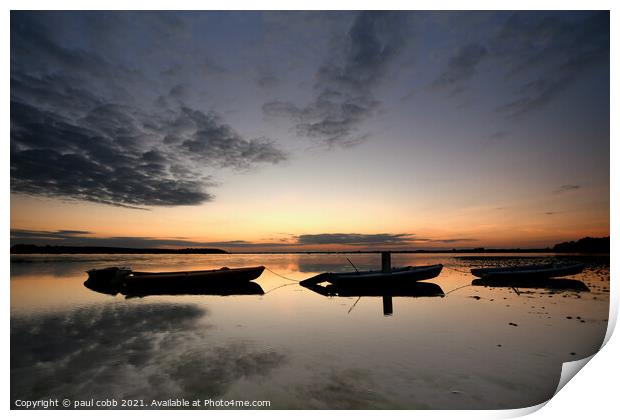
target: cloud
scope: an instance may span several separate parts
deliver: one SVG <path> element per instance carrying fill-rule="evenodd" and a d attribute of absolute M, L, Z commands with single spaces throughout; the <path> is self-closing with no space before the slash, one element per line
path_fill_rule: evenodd
<path fill-rule="evenodd" d="M 82 49 L 57 40 L 58 34 L 49 26 L 58 20 L 70 26 L 80 19 L 69 19 L 65 23 L 66 14 L 14 13 L 11 17 L 11 191 L 24 194 L 93 202 L 132 208 L 156 206 L 196 205 L 213 200 L 215 196 L 207 190 L 214 185 L 211 173 L 223 168 L 244 169 L 267 163 L 276 164 L 287 159 L 287 154 L 268 138 L 244 138 L 215 111 L 204 111 L 182 103 L 189 91 L 188 87 L 177 82 L 157 97 L 159 106 L 155 106 L 132 91 L 140 91 L 143 96 L 154 86 L 144 72 L 109 60 L 110 50 Z M 166 31 L 177 28 L 176 19 L 155 19 L 158 27 Z M 92 39 L 88 40 L 105 46 L 109 40 Z M 147 13 L 139 21 L 152 19 Z M 88 21 L 90 14 L 79 15 Z"/>
<path fill-rule="evenodd" d="M 288 101 L 274 101 L 263 104 L 263 110 L 267 115 L 288 117 L 295 121 L 296 134 L 314 139 L 330 147 L 337 146 L 353 146 L 363 141 L 364 135 L 357 132 L 361 123 L 374 113 L 379 104 L 372 91 L 382 81 L 388 67 L 400 53 L 405 43 L 406 27 L 403 14 L 398 12 L 374 12 L 360 12 L 353 21 L 346 38 L 346 43 L 326 60 L 316 72 L 314 89 L 316 94 L 314 100 L 305 106 L 298 106 Z"/>
<path fill-rule="evenodd" d="M 497 131 L 490 134 L 489 137 L 490 140 L 501 140 L 509 136 L 509 132 L 501 130 L 499 131 Z"/>
<path fill-rule="evenodd" d="M 223 123 L 218 115 L 212 112 L 207 114 L 184 107 L 168 128 L 164 126 L 163 130 L 167 133 L 168 144 L 178 144 L 177 150 L 183 152 L 192 159 L 201 162 L 210 163 L 220 167 L 246 168 L 257 162 L 276 164 L 287 159 L 286 154 L 275 146 L 273 142 L 265 138 L 245 140 L 229 126 Z"/>
<path fill-rule="evenodd" d="M 432 88 L 439 90 L 449 90 L 451 94 L 456 94 L 464 91 L 464 83 L 470 79 L 474 74 L 480 62 L 488 55 L 487 48 L 479 44 L 471 43 L 458 48 L 454 55 L 449 60 L 446 69 L 431 84 Z"/>
<path fill-rule="evenodd" d="M 473 238 L 449 238 L 445 239 L 429 239 L 428 242 L 435 242 L 447 244 L 461 242 L 469 242 L 476 241 L 479 239 Z"/>
<path fill-rule="evenodd" d="M 378 246 L 413 247 L 419 245 L 447 244 L 477 241 L 473 238 L 421 238 L 413 234 L 405 233 L 390 234 L 386 233 L 374 234 L 348 233 L 331 233 L 292 235 L 287 235 L 286 241 L 274 239 L 274 241 L 256 242 L 241 240 L 219 241 L 202 241 L 188 240 L 184 238 L 172 238 L 129 236 L 105 237 L 95 237 L 93 232 L 67 230 L 47 231 L 11 229 L 11 245 L 20 244 L 71 246 L 123 247 L 138 248 L 180 248 L 213 247 L 222 248 L 228 250 L 259 249 L 268 250 L 280 250 L 303 249 L 314 246 L 325 245 L 358 246 Z"/>
<path fill-rule="evenodd" d="M 94 233 L 85 231 L 72 231 L 68 230 L 48 231 L 27 230 L 19 229 L 12 229 L 10 234 L 11 238 L 11 245 L 28 243 L 41 246 L 46 245 L 71 246 L 121 247 L 137 248 L 184 247 L 205 247 L 216 246 L 212 243 L 188 240 L 181 238 L 166 238 L 131 236 L 99 237 L 94 237 Z M 223 245 L 227 243 L 220 243 Z"/>
<path fill-rule="evenodd" d="M 451 97 L 467 90 L 467 82 L 474 78 L 479 70 L 480 64 L 487 61 L 491 63 L 494 75 L 504 76 L 504 81 L 512 91 L 496 110 L 508 118 L 521 117 L 544 107 L 580 80 L 592 69 L 609 67 L 609 11 L 586 12 L 578 14 L 517 11 L 510 14 L 473 13 L 469 16 L 481 22 L 468 21 L 465 15 L 456 13 L 456 20 L 448 20 L 449 30 L 466 31 L 476 38 L 472 41 L 468 40 L 459 46 L 450 54 L 445 67 L 438 77 L 431 82 L 430 87 L 438 92 L 446 91 Z M 484 36 L 476 37 L 473 25 L 486 28 Z"/>
<path fill-rule="evenodd" d="M 440 239 L 420 238 L 412 234 L 405 233 L 389 234 L 385 233 L 375 234 L 343 233 L 325 233 L 321 234 L 307 234 L 296 236 L 297 245 L 322 245 L 326 244 L 343 245 L 392 245 L 396 246 L 407 245 L 413 245 L 423 243 L 449 243 L 474 241 L 477 239 L 467 238 L 454 238 Z"/>
<path fill-rule="evenodd" d="M 308 407 L 314 409 L 343 409 L 347 410 L 358 409 L 370 409 L 393 408 L 396 403 L 384 395 L 392 395 L 388 393 L 383 394 L 375 391 L 377 387 L 373 373 L 367 369 L 354 369 L 350 368 L 339 370 L 333 369 L 326 373 L 317 374 L 312 383 L 302 384 L 297 387 L 297 391 Z"/>
<path fill-rule="evenodd" d="M 56 240 L 61 240 L 75 238 L 79 238 L 85 235 L 90 235 L 93 233 L 88 231 L 72 230 L 43 231 L 31 230 L 15 229 L 11 229 L 10 235 L 12 239 L 27 239 L 25 240 L 33 239 Z"/>
<path fill-rule="evenodd" d="M 379 234 L 338 233 L 326 233 L 322 234 L 306 234 L 297 236 L 297 243 L 301 245 L 343 244 L 350 245 L 367 245 L 390 244 L 397 244 L 408 243 L 413 239 L 414 235 L 410 234 L 387 234 L 383 233 Z"/>
<path fill-rule="evenodd" d="M 117 236 L 107 237 L 95 236 L 94 232 L 65 230 L 49 231 L 18 229 L 11 229 L 10 236 L 11 246 L 18 244 L 29 244 L 41 246 L 49 245 L 60 246 L 115 247 L 140 248 L 210 248 L 214 247 L 226 249 L 252 249 L 263 248 L 267 249 L 276 248 L 284 249 L 296 246 L 296 243 L 271 242 L 254 242 L 242 240 L 218 241 L 205 241 L 189 240 L 183 237 L 157 237 L 135 236 Z"/>
<path fill-rule="evenodd" d="M 12 91 L 11 114 L 11 188 L 14 192 L 82 200 L 130 207 L 145 206 L 196 205 L 213 199 L 213 195 L 204 190 L 212 184 L 209 176 L 203 175 L 200 166 L 207 165 L 212 168 L 232 167 L 238 169 L 247 168 L 258 163 L 279 163 L 288 157 L 267 138 L 245 140 L 213 112 L 205 113 L 184 107 L 165 116 L 144 115 L 129 107 L 108 103 L 97 103 L 93 108 L 75 116 L 68 115 L 79 111 L 57 108 L 54 113 L 36 105 L 22 102 L 18 91 Z M 49 90 L 65 88 L 56 83 Z"/>
<path fill-rule="evenodd" d="M 554 190 L 554 191 L 555 194 L 559 194 L 576 190 L 582 188 L 582 186 L 581 185 L 571 184 L 567 184 L 559 187 L 558 189 Z"/>
<path fill-rule="evenodd" d="M 522 77 L 530 79 L 518 86 L 515 99 L 501 106 L 498 110 L 510 117 L 519 117 L 541 108 L 553 100 L 575 83 L 594 67 L 600 65 L 609 66 L 609 11 L 589 13 L 585 18 L 573 20 L 552 16 L 541 19 L 532 19 L 532 15 L 525 13 L 515 13 L 505 24 L 496 41 L 495 48 L 498 57 L 509 60 L 512 78 Z"/>
<path fill-rule="evenodd" d="M 221 397 L 238 381 L 246 381 L 268 376 L 286 361 L 286 356 L 272 349 L 256 347 L 240 342 L 220 343 L 210 335 L 211 325 L 203 323 L 209 313 L 194 305 L 151 303 L 131 304 L 117 303 L 80 308 L 66 313 L 22 316 L 11 317 L 11 399 L 42 399 L 58 396 L 74 399 L 131 398 L 137 395 L 146 400 L 167 399 L 172 395 L 182 398 L 194 398 L 198 395 Z"/>
<path fill-rule="evenodd" d="M 279 77 L 275 75 L 274 71 L 273 71 L 267 66 L 259 66 L 256 70 L 255 82 L 260 88 L 267 89 L 271 89 L 279 85 L 281 81 Z"/>
<path fill-rule="evenodd" d="M 146 134 L 136 127 L 114 106 L 99 107 L 76 123 L 59 114 L 45 111 L 34 106 L 12 101 L 11 106 L 11 191 L 35 195 L 88 201 L 128 207 L 163 205 L 195 205 L 213 199 L 212 195 L 204 191 L 205 181 L 198 176 L 189 179 L 177 177 L 170 169 L 174 161 L 147 145 L 140 147 L 138 138 Z"/>

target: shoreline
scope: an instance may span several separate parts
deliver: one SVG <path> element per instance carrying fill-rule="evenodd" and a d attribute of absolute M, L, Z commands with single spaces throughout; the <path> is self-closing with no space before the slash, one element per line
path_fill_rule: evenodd
<path fill-rule="evenodd" d="M 540 248 L 488 248 L 484 247 L 462 248 L 398 249 L 373 249 L 369 248 L 354 250 L 331 249 L 325 250 L 298 250 L 240 251 L 229 251 L 218 248 L 203 248 L 199 247 L 177 248 L 140 248 L 109 246 L 53 245 L 17 244 L 11 246 L 10 251 L 11 255 L 37 254 L 53 255 L 64 254 L 210 254 L 366 254 L 386 252 L 397 254 L 427 254 L 466 253 L 473 254 L 496 253 L 525 253 L 538 254 L 543 253 L 566 254 L 587 254 L 610 255 L 610 240 L 609 236 L 600 238 L 585 237 L 575 241 L 565 242 L 556 244 L 552 247 Z M 378 244 L 367 244 L 372 247 Z M 251 246 L 240 248 L 253 248 Z"/>
<path fill-rule="evenodd" d="M 575 255 L 583 255 L 609 257 L 611 253 L 579 252 L 559 252 L 551 250 L 537 250 L 507 249 L 497 250 L 489 249 L 484 251 L 474 250 L 430 250 L 408 251 L 383 251 L 379 250 L 375 251 L 274 251 L 218 252 L 181 252 L 177 250 L 148 251 L 144 252 L 140 251 L 122 252 L 11 252 L 10 256 L 33 255 L 331 255 L 354 254 L 379 254 L 383 252 L 389 252 L 393 254 L 473 254 L 477 255 L 486 254 L 504 254 L 508 255 L 517 254 L 530 254 L 533 256 L 541 254 L 551 254 L 560 256 Z"/>

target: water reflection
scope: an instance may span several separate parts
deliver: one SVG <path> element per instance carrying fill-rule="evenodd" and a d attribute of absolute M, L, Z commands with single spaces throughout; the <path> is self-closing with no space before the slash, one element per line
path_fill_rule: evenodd
<path fill-rule="evenodd" d="M 93 291 L 114 296 L 118 294 L 123 294 L 127 298 L 142 297 L 158 295 L 202 295 L 225 296 L 256 295 L 263 295 L 264 291 L 260 285 L 254 282 L 238 283 L 223 283 L 219 282 L 200 284 L 167 284 L 157 284 L 153 286 L 143 285 L 139 287 L 133 287 L 130 289 L 114 287 L 109 284 L 90 280 L 85 280 L 84 286 Z"/>
<path fill-rule="evenodd" d="M 329 297 L 339 296 L 342 297 L 383 297 L 383 312 L 385 316 L 393 315 L 393 308 L 392 297 L 431 297 L 444 296 L 444 292 L 439 285 L 433 283 L 419 282 L 414 282 L 407 284 L 383 284 L 379 283 L 355 284 L 342 284 L 318 283 L 311 281 L 302 281 L 300 285 L 321 295 Z"/>
<path fill-rule="evenodd" d="M 209 323 L 210 313 L 207 309 L 187 304 L 173 304 L 119 303 L 80 308 L 66 313 L 55 313 L 32 317 L 18 317 L 11 320 L 11 399 L 34 399 L 59 398 L 86 399 L 113 396 L 117 398 L 141 398 L 166 399 L 176 395 L 193 396 L 221 396 L 240 379 L 266 376 L 286 361 L 285 355 L 269 348 L 252 347 L 250 343 L 238 340 L 223 342 L 212 335 L 213 325 Z"/>
<path fill-rule="evenodd" d="M 500 287 L 519 288 L 530 288 L 556 290 L 568 290 L 588 292 L 590 291 L 586 284 L 578 280 L 558 278 L 554 279 L 492 279 L 480 278 L 472 281 L 472 286 Z"/>
<path fill-rule="evenodd" d="M 444 271 L 430 282 L 412 283 L 402 290 L 373 287 L 343 289 L 321 284 L 313 290 L 294 283 L 325 271 L 351 271 L 344 255 L 232 255 L 146 255 L 25 257 L 11 258 L 11 398 L 165 398 L 174 397 L 272 400 L 272 408 L 364 408 L 409 409 L 413 408 L 460 409 L 518 408 L 537 404 L 554 395 L 563 362 L 587 357 L 599 348 L 605 335 L 609 310 L 609 266 L 592 261 L 580 276 L 542 284 L 517 294 L 511 286 L 473 284 L 469 268 L 484 264 L 444 254 L 393 254 L 393 266 L 444 264 Z M 269 268 L 245 290 L 219 289 L 186 290 L 184 296 L 165 290 L 149 290 L 144 300 L 95 293 L 84 285 L 88 268 L 129 265 L 137 271 L 181 271 L 264 265 Z M 381 265 L 380 256 L 351 254 L 347 255 L 359 269 L 378 269 Z M 577 293 L 557 291 L 559 286 L 574 286 Z M 528 263 L 511 254 L 511 265 Z M 584 283 L 591 292 L 580 293 Z"/>

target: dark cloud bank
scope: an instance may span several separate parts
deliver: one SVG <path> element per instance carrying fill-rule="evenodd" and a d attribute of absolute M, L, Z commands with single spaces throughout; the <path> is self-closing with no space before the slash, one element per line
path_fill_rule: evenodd
<path fill-rule="evenodd" d="M 204 242 L 189 240 L 185 238 L 125 237 L 93 237 L 93 232 L 67 230 L 49 231 L 42 231 L 11 229 L 11 245 L 18 244 L 83 246 L 96 246 L 146 248 L 168 247 L 172 248 L 195 247 L 216 247 L 233 250 L 259 247 L 274 250 L 291 249 L 324 245 L 345 246 L 378 246 L 417 247 L 427 245 L 443 245 L 455 243 L 464 243 L 476 241 L 472 238 L 442 238 L 436 239 L 419 237 L 413 234 L 403 233 L 391 234 L 385 233 L 375 234 L 341 233 L 305 234 L 291 237 L 291 241 L 283 242 L 254 242 L 239 240 L 220 242 Z"/>
<path fill-rule="evenodd" d="M 412 234 L 403 233 L 395 234 L 385 234 L 387 233 L 375 234 L 341 233 L 331 233 L 329 234 L 307 234 L 296 236 L 297 243 L 301 245 L 321 245 L 325 244 L 358 245 L 413 245 L 429 243 L 440 243 L 467 242 L 476 240 L 471 238 L 439 239 L 422 238 Z"/>
<path fill-rule="evenodd" d="M 518 117 L 545 106 L 597 65 L 609 67 L 610 38 L 610 19 L 609 12 L 602 11 L 589 13 L 579 19 L 564 19 L 558 16 L 547 16 L 541 19 L 535 19 L 531 13 L 516 13 L 507 21 L 497 39 L 496 52 L 500 56 L 505 55 L 513 59 L 512 75 L 528 74 L 532 69 L 537 69 L 537 75 L 522 83 L 515 93 L 517 98 L 502 106 L 499 110 L 509 116 Z"/>
<path fill-rule="evenodd" d="M 481 65 L 488 61 L 495 73 L 503 74 L 513 86 L 513 98 L 499 107 L 498 111 L 508 117 L 520 117 L 544 107 L 597 66 L 609 67 L 609 38 L 610 24 L 608 11 L 583 13 L 577 17 L 569 13 L 513 12 L 500 24 L 489 25 L 491 29 L 484 39 L 464 45 L 456 49 L 448 59 L 444 71 L 431 85 L 433 89 L 446 91 L 452 95 L 460 93 L 467 89 L 467 83 L 478 72 Z"/>
<path fill-rule="evenodd" d="M 314 89 L 315 95 L 314 100 L 306 105 L 300 106 L 291 102 L 278 100 L 263 104 L 263 110 L 267 115 L 289 117 L 295 121 L 295 130 L 299 135 L 311 138 L 329 146 L 353 146 L 364 140 L 364 134 L 358 132 L 360 124 L 374 113 L 380 102 L 375 98 L 373 91 L 382 80 L 388 68 L 404 47 L 407 39 L 406 14 L 397 12 L 361 12 L 354 18 L 341 49 L 334 49 L 316 72 Z"/>
<path fill-rule="evenodd" d="M 286 154 L 270 140 L 265 138 L 247 139 L 242 137 L 215 112 L 193 109 L 178 102 L 178 89 L 171 89 L 168 95 L 176 100 L 165 101 L 165 96 L 158 99 L 174 106 L 162 107 L 140 106 L 127 90 L 151 83 L 141 72 L 107 60 L 102 53 L 61 44 L 49 26 L 60 14 L 12 12 L 11 21 L 11 191 L 19 193 L 88 201 L 128 207 L 194 205 L 213 200 L 213 195 L 207 189 L 214 184 L 206 172 L 225 167 L 241 169 L 262 163 L 276 164 L 286 159 Z"/>

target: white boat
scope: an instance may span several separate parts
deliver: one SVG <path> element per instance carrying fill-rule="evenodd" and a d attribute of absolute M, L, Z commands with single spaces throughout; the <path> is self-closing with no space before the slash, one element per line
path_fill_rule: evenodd
<path fill-rule="evenodd" d="M 328 273 L 323 273 L 301 282 L 301 285 L 315 283 L 328 282 L 337 285 L 355 285 L 368 283 L 387 284 L 399 284 L 435 278 L 439 275 L 443 267 L 440 263 L 435 265 L 421 266 L 412 266 L 393 268 L 389 271 L 378 270 Z"/>

